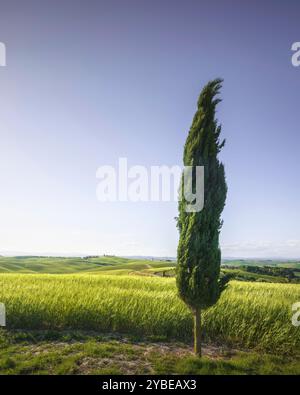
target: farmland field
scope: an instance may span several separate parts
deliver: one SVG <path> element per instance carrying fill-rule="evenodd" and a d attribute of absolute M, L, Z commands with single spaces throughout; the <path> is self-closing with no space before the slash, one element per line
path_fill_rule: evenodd
<path fill-rule="evenodd" d="M 0 301 L 6 305 L 7 332 L 2 346 L 7 348 L 6 339 L 15 338 L 15 334 L 22 330 L 33 334 L 40 330 L 44 333 L 62 333 L 78 331 L 106 334 L 130 335 L 140 339 L 156 340 L 162 342 L 179 342 L 189 347 L 192 336 L 192 318 L 190 312 L 177 296 L 174 277 L 160 277 L 161 270 L 173 270 L 175 263 L 159 261 L 127 260 L 123 258 L 114 258 L 104 257 L 95 259 L 53 258 L 0 258 Z M 248 350 L 257 353 L 271 353 L 279 358 L 292 358 L 293 365 L 298 361 L 300 346 L 300 328 L 292 325 L 292 304 L 300 301 L 300 286 L 296 284 L 267 283 L 238 281 L 232 280 L 216 306 L 204 312 L 204 341 L 207 345 L 211 344 L 231 349 Z"/>

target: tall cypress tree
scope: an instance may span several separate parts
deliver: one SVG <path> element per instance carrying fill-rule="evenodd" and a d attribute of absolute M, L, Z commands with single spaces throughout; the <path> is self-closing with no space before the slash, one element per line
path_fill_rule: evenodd
<path fill-rule="evenodd" d="M 176 278 L 179 295 L 191 310 L 194 316 L 194 348 L 197 355 L 201 356 L 201 311 L 215 304 L 218 300 L 222 291 L 225 287 L 226 280 L 220 278 L 221 253 L 219 245 L 219 235 L 222 225 L 221 214 L 225 205 L 227 189 L 223 164 L 218 160 L 218 155 L 226 140 L 220 141 L 221 126 L 217 122 L 215 115 L 217 104 L 221 101 L 217 96 L 222 85 L 222 79 L 217 79 L 208 83 L 202 91 L 198 100 L 198 108 L 193 120 L 184 148 L 184 166 L 204 166 L 204 209 L 199 212 L 187 212 L 186 208 L 188 203 L 183 196 L 183 190 L 184 176 L 182 180 L 180 193 L 182 194 L 179 204 L 179 214 L 177 221 L 180 237 L 177 254 L 177 274 Z M 195 172 L 193 172 L 193 185 L 195 185 Z"/>

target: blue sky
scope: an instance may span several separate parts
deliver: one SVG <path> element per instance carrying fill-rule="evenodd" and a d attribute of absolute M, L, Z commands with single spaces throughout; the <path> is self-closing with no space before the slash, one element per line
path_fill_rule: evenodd
<path fill-rule="evenodd" d="M 0 24 L 0 39 L 7 47 L 7 67 L 0 67 L 0 128 L 1 144 L 0 167 L 1 192 L 0 197 L 0 254 L 17 252 L 74 254 L 79 253 L 102 254 L 175 256 L 178 238 L 174 218 L 178 212 L 176 202 L 102 203 L 96 200 L 96 169 L 102 165 L 116 165 L 119 157 L 127 157 L 130 165 L 181 165 L 183 147 L 196 107 L 197 98 L 202 87 L 209 80 L 216 77 L 225 78 L 218 114 L 227 143 L 222 153 L 229 189 L 221 240 L 223 256 L 300 258 L 299 139 L 300 68 L 291 65 L 291 44 L 300 40 L 299 28 L 300 6 L 298 1 L 213 1 L 76 1 L 1 1 Z"/>

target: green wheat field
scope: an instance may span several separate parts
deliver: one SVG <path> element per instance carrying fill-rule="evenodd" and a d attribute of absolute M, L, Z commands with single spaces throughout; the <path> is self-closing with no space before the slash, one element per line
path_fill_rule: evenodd
<path fill-rule="evenodd" d="M 243 280 L 241 265 L 237 265 L 238 279 L 233 278 L 216 305 L 204 313 L 203 326 L 203 340 L 208 354 L 200 361 L 191 355 L 192 328 L 193 324 L 191 313 L 177 295 L 174 275 L 175 263 L 171 261 L 136 260 L 115 257 L 81 258 L 50 258 L 28 257 L 10 258 L 0 257 L 0 302 L 6 305 L 6 327 L 1 330 L 0 343 L 1 350 L 0 372 L 16 374 L 51 373 L 71 374 L 106 373 L 214 373 L 237 374 L 300 373 L 299 355 L 300 345 L 300 328 L 292 325 L 292 305 L 300 300 L 300 283 L 285 283 L 285 279 L 279 277 L 277 282 L 270 276 L 254 277 L 254 281 L 248 281 L 246 276 Z M 145 358 L 129 370 L 130 359 Z M 35 357 L 25 359 L 34 350 L 39 350 Z M 284 263 L 282 266 L 299 268 L 296 264 Z M 104 367 L 99 362 L 109 360 Z M 87 369 L 81 367 L 88 360 Z"/>

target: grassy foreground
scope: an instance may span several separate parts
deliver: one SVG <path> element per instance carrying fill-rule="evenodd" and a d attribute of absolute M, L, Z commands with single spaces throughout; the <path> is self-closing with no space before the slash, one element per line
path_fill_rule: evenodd
<path fill-rule="evenodd" d="M 162 339 L 175 339 L 190 342 L 192 334 L 192 317 L 185 305 L 179 300 L 176 294 L 175 282 L 173 278 L 146 277 L 133 275 L 129 276 L 84 274 L 53 275 L 41 274 L 9 274 L 0 274 L 0 301 L 6 304 L 8 328 L 35 329 L 69 329 L 94 330 L 100 332 L 108 332 L 131 333 L 138 336 L 150 336 Z M 291 323 L 293 303 L 300 301 L 300 287 L 296 284 L 279 284 L 253 283 L 232 281 L 216 306 L 207 311 L 204 316 L 204 333 L 206 341 L 220 342 L 245 348 L 270 351 L 276 354 L 296 354 L 300 348 L 300 330 Z"/>
<path fill-rule="evenodd" d="M 272 374 L 300 374 L 300 359 L 296 358 L 251 352 L 241 352 L 220 347 L 205 345 L 203 349 L 205 356 L 201 360 L 192 355 L 192 348 L 188 345 L 176 342 L 155 342 L 128 337 L 99 335 L 94 333 L 78 331 L 0 331 L 0 374 L 111 374 L 208 374 L 212 375 L 221 374 L 231 375 Z"/>

